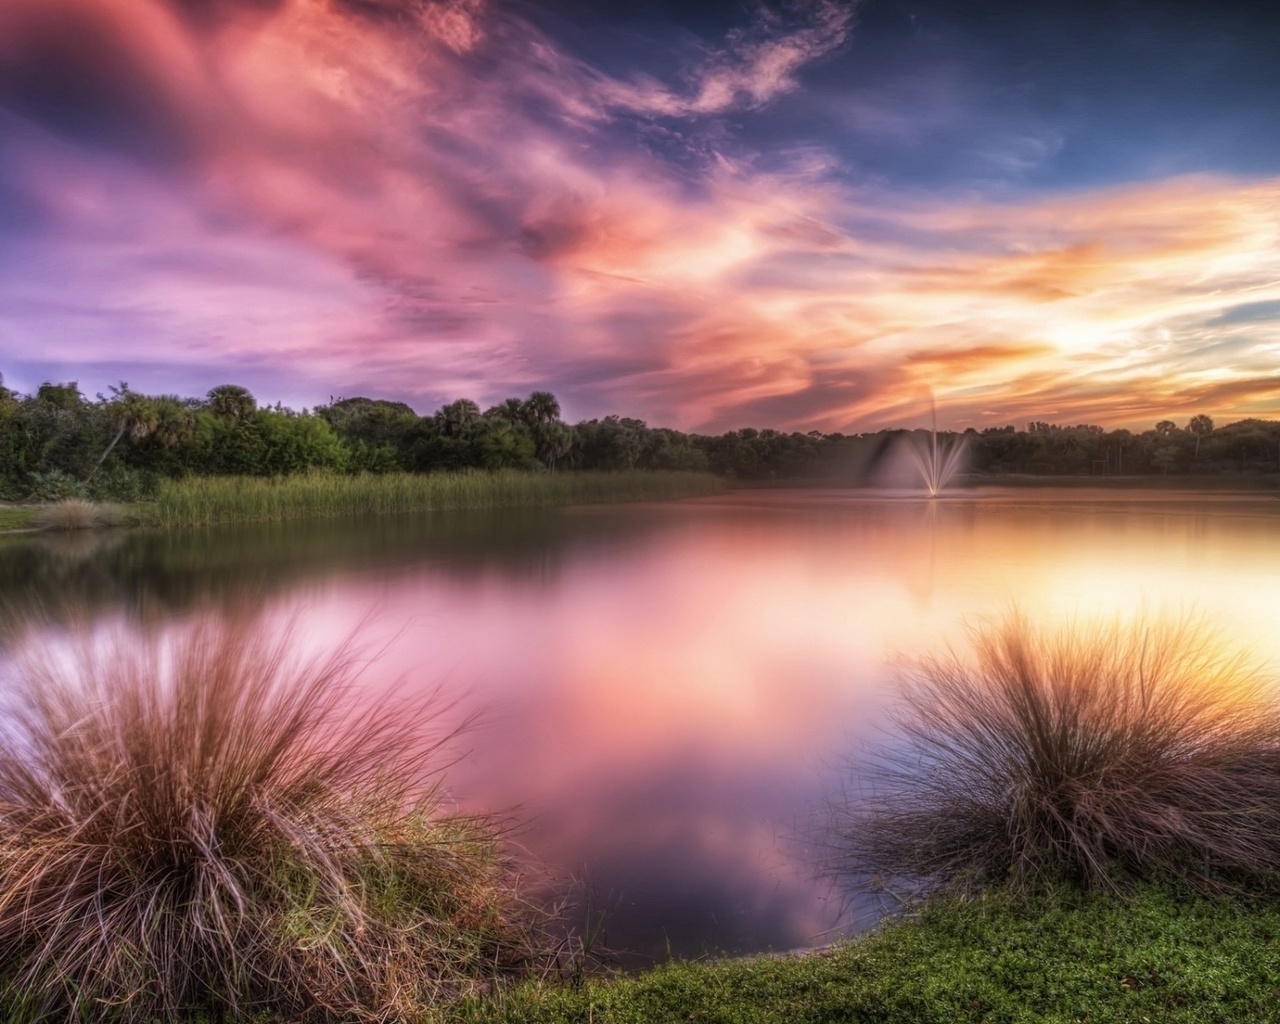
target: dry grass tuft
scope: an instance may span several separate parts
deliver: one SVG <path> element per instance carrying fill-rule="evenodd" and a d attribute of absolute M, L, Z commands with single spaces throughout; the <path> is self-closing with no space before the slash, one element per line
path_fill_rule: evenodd
<path fill-rule="evenodd" d="M 8 1020 L 93 1019 L 145 1022 L 200 1012 L 237 1015 L 266 1010 L 292 1020 L 409 1020 L 429 1005 L 478 990 L 528 956 L 533 925 L 515 892 L 513 871 L 490 821 L 441 812 L 430 785 L 432 750 L 423 751 L 419 719 L 388 703 L 361 712 L 351 702 L 356 662 L 350 651 L 307 664 L 290 657 L 283 642 L 244 627 L 204 625 L 169 643 L 88 643 L 74 656 L 31 661 L 0 724 L 0 1015 Z"/>
<path fill-rule="evenodd" d="M 1258 670 L 1232 654 L 1200 620 L 1109 622 L 1041 633 L 1016 614 L 1001 624 L 972 630 L 972 657 L 950 653 L 924 659 L 905 675 L 896 721 L 901 739 L 871 770 L 873 797 L 863 805 L 838 812 L 839 873 L 856 881 L 906 879 L 927 887 L 999 881 L 1023 888 L 1046 880 L 1113 885 L 1127 877 L 1179 876 L 1217 884 L 1273 884 L 1280 871 L 1280 709 Z"/>
<path fill-rule="evenodd" d="M 125 512 L 119 505 L 112 503 L 97 503 L 77 498 L 70 498 L 42 506 L 37 513 L 35 524 L 37 528 L 49 531 L 74 531 L 121 526 L 125 519 Z"/>
<path fill-rule="evenodd" d="M 37 519 L 37 527 L 46 530 L 63 531 L 93 529 L 105 524 L 100 521 L 99 507 L 93 502 L 76 498 L 69 498 L 42 506 Z"/>

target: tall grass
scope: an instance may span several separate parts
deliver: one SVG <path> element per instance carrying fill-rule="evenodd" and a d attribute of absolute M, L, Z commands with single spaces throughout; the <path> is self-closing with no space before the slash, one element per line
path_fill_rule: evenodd
<path fill-rule="evenodd" d="M 953 652 L 924 659 L 906 674 L 896 717 L 900 738 L 870 773 L 872 793 L 862 807 L 845 806 L 838 823 L 841 874 L 861 880 L 895 878 L 931 885 L 1004 880 L 1019 888 L 1050 880 L 1110 885 L 1127 877 L 1180 876 L 1204 882 L 1271 885 L 1280 871 L 1280 708 L 1258 670 L 1231 652 L 1201 621 L 1191 619 L 1079 624 L 1054 632 L 1040 631 L 1016 614 L 1003 623 L 974 629 L 970 658 Z"/>
<path fill-rule="evenodd" d="M 551 506 L 597 502 L 671 499 L 714 493 L 724 488 L 723 482 L 710 474 L 645 471 L 614 473 L 580 472 L 541 474 L 513 471 L 466 471 L 458 473 L 363 475 L 316 473 L 274 479 L 218 477 L 188 479 L 164 484 L 159 493 L 155 512 L 161 525 L 168 527 L 202 526 L 233 522 L 273 522 L 312 517 L 347 517 L 435 510 Z"/>
<path fill-rule="evenodd" d="M 443 812 L 429 784 L 435 759 L 421 744 L 421 720 L 388 703 L 359 712 L 350 697 L 356 661 L 350 651 L 306 664 L 288 655 L 284 644 L 245 627 L 204 625 L 167 644 L 87 643 L 75 657 L 30 659 L 4 717 L 0 749 L 0 1017 L 14 1021 L 89 1019 L 128 1022 L 179 1019 L 193 1010 L 236 1015 L 265 1010 L 290 1020 L 409 1020 L 427 1004 L 473 992 L 529 955 L 532 929 L 515 890 L 513 870 L 489 821 Z"/>

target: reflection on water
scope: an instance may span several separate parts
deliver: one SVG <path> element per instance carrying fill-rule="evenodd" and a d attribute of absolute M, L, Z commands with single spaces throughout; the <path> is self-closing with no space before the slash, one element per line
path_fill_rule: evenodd
<path fill-rule="evenodd" d="M 1094 491 L 982 491 L 932 502 L 831 490 L 738 493 L 680 504 L 418 517 L 173 534 L 117 533 L 74 547 L 17 537 L 0 544 L 0 585 L 9 624 L 85 615 L 157 623 L 198 613 L 296 621 L 303 642 L 325 649 L 357 629 L 382 653 L 365 680 L 372 694 L 399 678 L 421 688 L 443 684 L 487 715 L 449 775 L 453 797 L 466 808 L 518 808 L 530 852 L 590 888 L 596 906 L 608 907 L 607 942 L 645 957 L 792 947 L 824 940 L 838 921 L 839 901 L 814 875 L 802 840 L 847 753 L 876 738 L 894 659 L 963 639 L 962 622 L 1018 606 L 1037 619 L 1137 607 L 1204 607 L 1262 656 L 1280 661 L 1272 610 L 1280 604 L 1280 502 L 1273 497 Z"/>

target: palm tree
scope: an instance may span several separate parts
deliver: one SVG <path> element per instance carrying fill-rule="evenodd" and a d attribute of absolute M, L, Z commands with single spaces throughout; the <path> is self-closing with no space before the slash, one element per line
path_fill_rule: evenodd
<path fill-rule="evenodd" d="M 215 415 L 243 421 L 257 409 L 255 397 L 245 388 L 237 385 L 226 384 L 217 386 L 207 392 L 206 407 Z"/>
<path fill-rule="evenodd" d="M 441 408 L 435 415 L 436 422 L 442 434 L 452 437 L 459 435 L 479 421 L 481 414 L 478 405 L 470 399 L 460 399 Z"/>
<path fill-rule="evenodd" d="M 1198 457 L 1202 438 L 1212 433 L 1214 429 L 1214 422 L 1207 414 L 1199 414 L 1191 418 L 1186 429 L 1196 437 L 1195 451 L 1195 457 Z"/>
<path fill-rule="evenodd" d="M 123 380 L 118 388 L 113 387 L 114 396 L 107 407 L 112 420 L 118 427 L 117 432 L 85 478 L 86 482 L 93 476 L 126 433 L 134 440 L 140 440 L 154 431 L 159 421 L 159 414 L 155 403 L 145 396 L 130 391 Z"/>
<path fill-rule="evenodd" d="M 555 422 L 541 426 L 535 430 L 535 439 L 537 458 L 553 471 L 558 468 L 561 462 L 573 452 L 575 440 L 574 430 L 563 423 Z"/>
<path fill-rule="evenodd" d="M 485 416 L 499 419 L 513 426 L 524 423 L 524 403 L 518 398 L 507 399 L 486 411 Z"/>
<path fill-rule="evenodd" d="M 522 412 L 524 417 L 530 426 L 552 423 L 558 421 L 561 413 L 560 405 L 552 393 L 543 391 L 534 391 L 523 405 Z"/>
<path fill-rule="evenodd" d="M 190 439 L 194 431 L 195 421 L 194 411 L 178 397 L 170 395 L 152 399 L 156 414 L 156 421 L 151 435 L 166 448 L 174 448 Z"/>

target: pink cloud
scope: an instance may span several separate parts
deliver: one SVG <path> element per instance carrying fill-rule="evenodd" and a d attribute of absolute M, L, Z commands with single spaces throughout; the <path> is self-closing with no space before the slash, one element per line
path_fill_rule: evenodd
<path fill-rule="evenodd" d="M 1208 325 L 1232 305 L 1280 300 L 1280 181 L 1191 178 L 1000 203 L 911 196 L 847 184 L 834 157 L 815 148 L 758 159 L 712 148 L 690 167 L 655 157 L 630 119 L 638 114 L 689 119 L 767 104 L 797 86 L 802 68 L 838 47 L 853 29 L 851 5 L 816 2 L 798 24 L 758 19 L 671 83 L 615 79 L 571 56 L 512 13 L 472 0 L 397 6 L 367 18 L 332 0 L 226 7 L 220 19 L 191 23 L 157 0 L 14 0 L 0 10 L 0 61 L 21 62 L 40 47 L 93 64 L 53 39 L 94 26 L 146 90 L 121 93 L 122 124 L 163 122 L 174 158 L 156 161 L 122 132 L 111 155 L 28 112 L 9 122 L 19 143 L 3 168 L 39 206 L 46 233 L 10 243 L 15 272 L 0 284 L 0 319 L 6 363 L 40 349 L 74 376 L 89 361 L 140 387 L 198 393 L 222 379 L 267 380 L 282 400 L 307 406 L 338 392 L 404 398 L 423 411 L 464 394 L 485 402 L 543 387 L 558 393 L 570 417 L 619 412 L 690 430 L 749 425 L 850 430 L 889 425 L 918 414 L 924 389 L 935 392 L 943 421 L 961 427 L 1060 411 L 1061 419 L 1142 425 L 1181 409 L 1225 418 L 1254 413 L 1265 396 L 1253 383 L 1280 354 L 1280 329 L 1273 324 Z"/>

